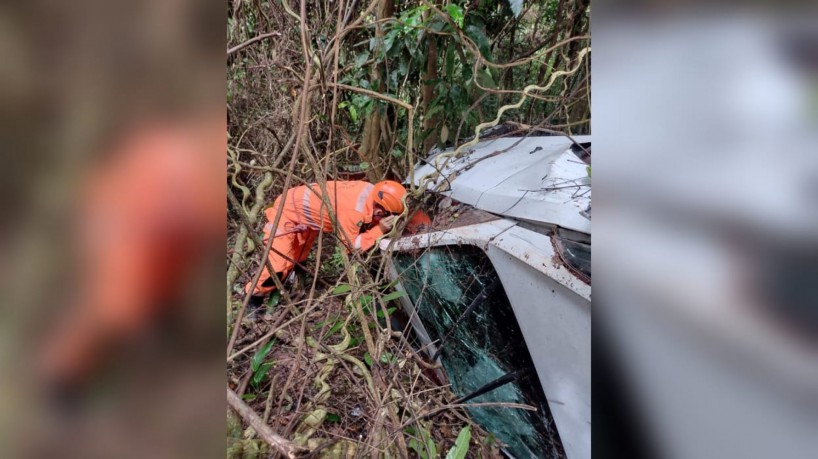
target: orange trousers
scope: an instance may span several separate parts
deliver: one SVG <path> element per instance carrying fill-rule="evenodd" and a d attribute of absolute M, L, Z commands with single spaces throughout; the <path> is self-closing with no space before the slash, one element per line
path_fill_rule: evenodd
<path fill-rule="evenodd" d="M 274 237 L 268 257 L 271 267 L 282 280 L 294 269 L 296 262 L 300 263 L 306 260 L 309 256 L 311 249 L 318 234 L 318 230 L 313 229 L 299 223 L 297 215 L 292 215 L 285 209 L 275 233 L 271 224 L 275 221 L 276 214 L 280 204 L 281 196 L 275 200 L 274 204 L 265 210 L 265 215 L 268 222 L 264 228 L 263 242 L 266 246 L 270 237 Z M 266 295 L 277 289 L 265 264 L 258 282 L 255 286 L 250 281 L 245 288 L 246 293 L 252 290 L 253 295 Z"/>

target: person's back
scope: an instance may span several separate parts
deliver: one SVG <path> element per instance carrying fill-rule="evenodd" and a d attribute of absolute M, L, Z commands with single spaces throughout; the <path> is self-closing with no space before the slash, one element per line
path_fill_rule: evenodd
<path fill-rule="evenodd" d="M 315 238 L 320 231 L 335 234 L 348 250 L 369 250 L 391 225 L 392 219 L 386 215 L 400 213 L 404 209 L 402 200 L 407 191 L 398 183 L 389 181 L 380 182 L 376 185 L 362 181 L 327 181 L 325 186 L 326 194 L 320 185 L 316 183 L 294 187 L 288 190 L 265 209 L 265 216 L 268 222 L 264 228 L 265 242 L 273 236 L 272 249 L 269 257 L 270 265 L 282 280 L 296 265 L 307 258 Z M 266 294 L 275 289 L 275 282 L 265 266 L 259 282 L 256 286 L 247 285 L 246 289 L 257 296 Z M 381 224 L 372 224 L 381 222 L 381 217 L 386 217 Z M 281 207 L 281 216 L 276 220 Z"/>

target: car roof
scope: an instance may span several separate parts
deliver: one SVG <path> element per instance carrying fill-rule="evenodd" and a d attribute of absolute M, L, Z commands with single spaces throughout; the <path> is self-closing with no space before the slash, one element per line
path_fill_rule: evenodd
<path fill-rule="evenodd" d="M 554 225 L 589 234 L 591 230 L 590 220 L 580 213 L 589 207 L 591 200 L 591 183 L 588 167 L 571 148 L 575 143 L 566 136 L 532 136 L 528 137 L 503 137 L 482 141 L 471 147 L 465 148 L 459 157 L 453 158 L 451 149 L 437 152 L 417 165 L 408 181 L 418 186 L 424 183 L 429 190 L 441 186 L 442 193 L 458 201 L 504 217 L 539 224 Z M 573 140 L 584 145 L 591 140 L 589 136 L 573 136 Z"/>

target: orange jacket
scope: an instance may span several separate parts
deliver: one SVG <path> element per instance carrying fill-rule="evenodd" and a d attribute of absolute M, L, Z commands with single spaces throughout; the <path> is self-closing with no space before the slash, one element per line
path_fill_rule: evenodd
<path fill-rule="evenodd" d="M 378 225 L 366 231 L 360 231 L 372 222 L 373 210 L 373 201 L 369 196 L 374 185 L 363 181 L 328 181 L 326 186 L 330 206 L 339 224 L 337 235 L 348 250 L 368 250 L 374 246 L 377 239 L 384 234 Z M 334 229 L 331 213 L 327 209 L 320 186 L 313 183 L 289 189 L 282 197 L 285 201 L 283 214 L 278 226 L 280 231 L 286 231 L 295 224 L 302 224 L 313 230 L 321 230 L 331 233 Z M 277 210 L 275 207 L 267 210 L 269 225 L 274 221 Z"/>
<path fill-rule="evenodd" d="M 78 199 L 77 224 L 73 238 L 80 262 L 73 268 L 79 275 L 63 315 L 44 345 L 41 365 L 44 376 L 54 380 L 78 381 L 88 377 L 113 343 L 127 340 L 151 327 L 164 308 L 175 306 L 189 284 L 190 277 L 201 264 L 201 256 L 209 248 L 218 249 L 224 240 L 225 226 L 224 184 L 224 154 L 226 145 L 224 116 L 217 113 L 211 120 L 158 120 L 133 127 L 89 173 L 87 179 L 88 188 Z"/>

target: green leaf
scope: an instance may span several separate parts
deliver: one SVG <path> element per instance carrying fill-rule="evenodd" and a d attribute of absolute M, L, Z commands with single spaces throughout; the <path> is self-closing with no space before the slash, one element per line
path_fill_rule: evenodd
<path fill-rule="evenodd" d="M 384 296 L 383 299 L 384 302 L 388 302 L 401 297 L 406 296 L 406 292 L 398 290 L 389 294 Z"/>
<path fill-rule="evenodd" d="M 325 334 L 325 337 L 328 337 L 334 334 L 340 330 L 344 325 L 345 324 L 341 321 L 336 322 L 331 329 Z"/>
<path fill-rule="evenodd" d="M 439 33 L 441 32 L 448 27 L 449 28 L 451 28 L 448 23 L 438 19 L 434 19 L 428 27 L 431 31 Z"/>
<path fill-rule="evenodd" d="M 435 459 L 438 457 L 435 443 L 427 429 L 422 426 L 419 426 L 419 431 L 413 428 L 407 428 L 404 432 L 413 437 L 408 440 L 408 447 L 416 452 L 419 458 L 424 459 Z"/>
<path fill-rule="evenodd" d="M 355 56 L 355 63 L 356 67 L 362 67 L 368 61 L 370 56 L 370 52 L 369 51 L 365 51 Z"/>
<path fill-rule="evenodd" d="M 449 15 L 457 26 L 461 28 L 463 27 L 464 15 L 463 9 L 458 5 L 454 4 L 446 5 L 446 10 Z"/>
<path fill-rule="evenodd" d="M 428 118 L 432 117 L 433 116 L 437 113 L 443 110 L 446 107 L 442 104 L 437 104 L 439 105 L 435 105 L 424 115 Z"/>
<path fill-rule="evenodd" d="M 260 368 L 261 364 L 269 353 L 271 349 L 275 342 L 275 339 L 271 339 L 268 343 L 258 350 L 251 360 L 251 370 L 255 373 Z"/>
<path fill-rule="evenodd" d="M 362 295 L 359 299 L 359 301 L 361 305 L 366 311 L 369 305 L 372 301 L 374 296 L 367 294 L 364 295 Z"/>
<path fill-rule="evenodd" d="M 341 419 L 340 416 L 334 413 L 327 413 L 325 419 L 326 421 L 336 423 L 341 423 Z"/>
<path fill-rule="evenodd" d="M 268 362 L 261 365 L 257 372 L 253 374 L 251 381 L 252 386 L 257 387 L 266 376 L 269 370 L 273 364 Z"/>
<path fill-rule="evenodd" d="M 479 50 L 483 57 L 490 61 L 491 61 L 491 44 L 484 32 L 478 27 L 473 25 L 469 25 L 466 29 L 466 33 L 477 45 Z"/>
<path fill-rule="evenodd" d="M 446 53 L 445 61 L 446 75 L 449 79 L 453 77 L 455 60 L 455 51 L 454 46 L 449 45 L 447 48 Z"/>
<path fill-rule="evenodd" d="M 451 103 L 455 104 L 455 105 L 462 101 L 467 94 L 463 89 L 463 87 L 457 84 L 453 84 L 450 90 L 449 94 Z"/>
<path fill-rule="evenodd" d="M 383 48 L 381 50 L 381 55 L 384 56 L 389 53 L 395 41 L 396 36 L 397 32 L 397 29 L 393 29 L 388 33 L 384 36 L 383 44 Z"/>
<path fill-rule="evenodd" d="M 428 431 L 424 429 L 423 432 L 425 439 L 426 446 L 426 450 L 429 458 L 436 458 L 438 457 L 437 453 L 436 444 Z"/>
<path fill-rule="evenodd" d="M 279 304 L 280 303 L 281 295 L 280 291 L 276 290 L 271 294 L 268 304 L 268 309 L 273 308 Z"/>
<path fill-rule="evenodd" d="M 470 439 L 471 439 L 471 426 L 467 425 L 460 431 L 453 447 L 448 452 L 445 459 L 464 459 L 468 451 Z"/>
<path fill-rule="evenodd" d="M 461 67 L 461 77 L 463 81 L 470 81 L 472 78 L 473 73 L 472 66 L 470 65 L 464 65 L 462 66 Z"/>
<path fill-rule="evenodd" d="M 353 105 L 348 106 L 348 111 L 350 115 L 350 119 L 351 119 L 353 123 L 357 121 L 358 117 L 357 110 Z"/>
<path fill-rule="evenodd" d="M 420 459 L 428 459 L 428 455 L 426 454 L 425 449 L 421 444 L 422 443 L 415 438 L 410 438 L 407 444 L 407 446 L 417 454 Z"/>
<path fill-rule="evenodd" d="M 409 9 L 403 12 L 401 16 L 401 22 L 405 23 L 409 26 L 417 26 L 420 22 L 422 12 L 429 8 L 422 4 L 421 6 Z M 408 28 L 411 30 L 411 27 Z"/>
<path fill-rule="evenodd" d="M 242 399 L 247 401 L 251 401 L 256 399 L 258 395 L 254 394 L 244 394 L 243 396 L 242 394 Z"/>
<path fill-rule="evenodd" d="M 377 314 L 377 317 L 381 318 L 385 318 L 385 315 L 383 310 L 379 310 Z M 388 307 L 386 312 L 391 315 L 397 308 L 393 307 L 390 307 L 389 309 Z"/>
<path fill-rule="evenodd" d="M 492 75 L 488 68 L 485 68 L 477 72 L 476 79 L 478 84 L 482 87 L 491 88 L 493 89 L 497 87 Z"/>
<path fill-rule="evenodd" d="M 347 284 L 341 284 L 335 288 L 332 292 L 333 295 L 336 295 L 346 293 L 352 290 L 352 289 L 351 285 Z"/>
<path fill-rule="evenodd" d="M 366 352 L 364 355 L 364 360 L 368 367 L 369 365 L 370 369 L 373 365 L 374 361 L 372 357 L 369 353 L 370 352 Z"/>
<path fill-rule="evenodd" d="M 509 5 L 515 17 L 519 17 L 521 13 L 523 4 L 523 0 L 509 0 Z"/>
<path fill-rule="evenodd" d="M 395 356 L 391 353 L 387 352 L 383 352 L 381 355 L 380 359 L 381 363 L 387 364 L 388 363 L 394 363 L 397 361 L 396 360 Z"/>
<path fill-rule="evenodd" d="M 409 53 L 411 57 L 410 62 L 413 61 L 418 62 L 422 60 L 423 54 L 418 42 L 417 38 L 411 35 L 406 35 L 404 38 L 404 47 Z M 408 71 L 408 67 L 407 66 L 407 72 L 403 72 L 404 76 Z M 408 62 L 407 65 L 411 65 Z"/>

